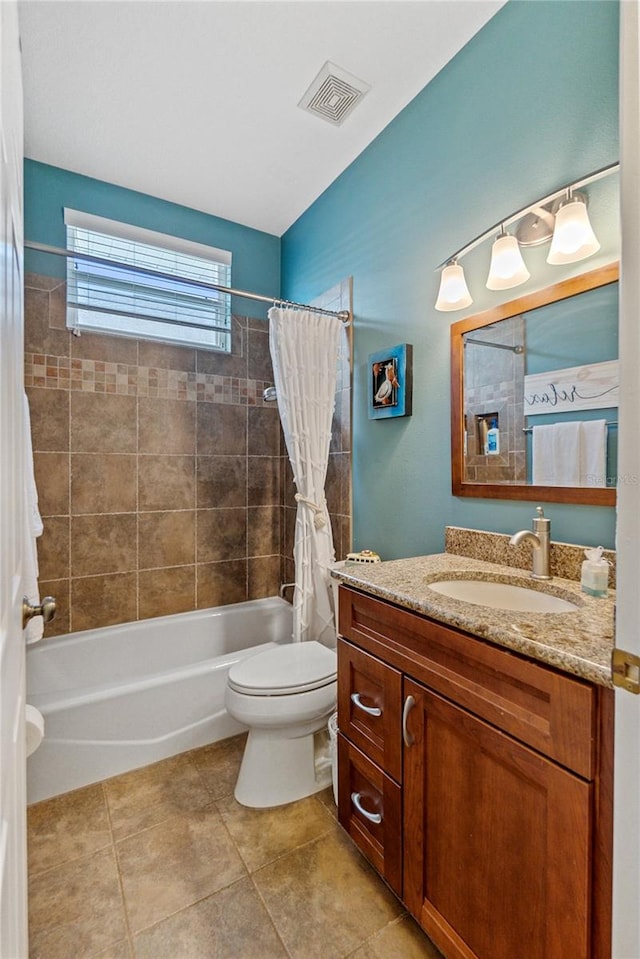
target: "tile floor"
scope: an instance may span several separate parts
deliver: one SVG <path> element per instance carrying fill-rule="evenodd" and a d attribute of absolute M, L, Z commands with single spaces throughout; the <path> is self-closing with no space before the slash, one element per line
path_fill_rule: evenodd
<path fill-rule="evenodd" d="M 441 959 L 440 955 L 338 826 L 331 789 L 287 806 L 266 810 L 250 810 L 236 803 L 232 794 L 245 738 L 241 735 L 39 803 L 28 808 L 30 959 L 255 959 Z"/>

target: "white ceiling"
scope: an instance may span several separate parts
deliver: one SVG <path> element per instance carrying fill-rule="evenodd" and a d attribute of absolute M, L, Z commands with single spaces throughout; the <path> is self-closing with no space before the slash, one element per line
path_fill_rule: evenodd
<path fill-rule="evenodd" d="M 25 101 L 25 154 L 30 158 L 153 195 L 280 236 L 319 195 L 491 17 L 506 0 L 288 0 L 22 0 L 20 11 Z M 327 59 L 371 85 L 371 89 L 342 126 L 336 127 L 300 109 L 297 104 Z"/>

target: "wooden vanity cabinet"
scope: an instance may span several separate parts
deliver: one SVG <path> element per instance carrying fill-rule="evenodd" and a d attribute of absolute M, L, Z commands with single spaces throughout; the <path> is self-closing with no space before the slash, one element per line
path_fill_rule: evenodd
<path fill-rule="evenodd" d="M 613 691 L 591 684 L 341 585 L 338 667 L 339 781 L 339 820 L 361 849 L 448 959 L 610 959 Z"/>

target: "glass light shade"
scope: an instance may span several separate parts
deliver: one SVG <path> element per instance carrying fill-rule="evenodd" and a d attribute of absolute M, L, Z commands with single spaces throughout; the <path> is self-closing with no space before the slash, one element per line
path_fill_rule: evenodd
<path fill-rule="evenodd" d="M 589 220 L 585 202 L 580 197 L 572 197 L 560 207 L 556 214 L 556 219 L 553 237 L 547 260 L 549 264 L 558 265 L 576 262 L 594 254 L 600 249 L 600 245 L 594 233 Z"/>
<path fill-rule="evenodd" d="M 518 286 L 530 278 L 530 274 L 525 264 L 521 254 L 518 242 L 515 236 L 503 234 L 498 237 L 493 244 L 490 269 L 486 284 L 489 290 L 503 290 Z"/>
<path fill-rule="evenodd" d="M 455 262 L 446 266 L 442 271 L 439 291 L 435 309 L 439 311 L 452 311 L 465 308 L 473 302 L 467 286 L 462 266 Z"/>

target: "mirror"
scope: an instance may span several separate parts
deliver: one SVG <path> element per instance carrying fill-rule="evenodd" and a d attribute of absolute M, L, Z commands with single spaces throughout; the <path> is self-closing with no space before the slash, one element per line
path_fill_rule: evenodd
<path fill-rule="evenodd" d="M 451 326 L 451 365 L 452 495 L 614 506 L 616 499 L 618 392 L 617 365 L 618 353 L 618 264 L 611 264 L 459 321 Z"/>

